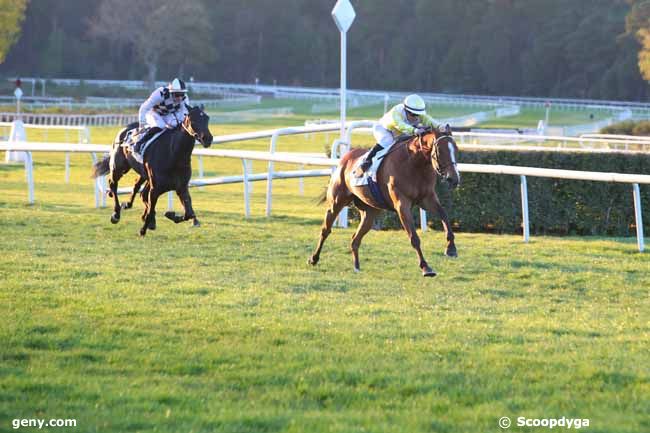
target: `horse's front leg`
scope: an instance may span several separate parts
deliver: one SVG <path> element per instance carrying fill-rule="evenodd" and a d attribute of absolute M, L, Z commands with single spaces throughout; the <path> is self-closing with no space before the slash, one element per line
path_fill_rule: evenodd
<path fill-rule="evenodd" d="M 199 227 L 200 223 L 193 210 L 191 197 L 189 193 L 189 189 L 187 185 L 176 190 L 176 192 L 183 206 L 185 211 L 183 216 L 177 215 L 172 211 L 165 212 L 165 216 L 174 222 L 178 223 L 192 219 L 193 221 L 193 227 Z"/>
<path fill-rule="evenodd" d="M 401 223 L 408 235 L 412 246 L 415 250 L 418 256 L 420 268 L 423 276 L 428 277 L 436 276 L 436 272 L 431 269 L 424 258 L 420 244 L 420 239 L 416 231 L 411 211 L 411 202 L 408 200 L 401 200 L 393 200 Z M 395 195 L 392 191 L 391 195 Z"/>
<path fill-rule="evenodd" d="M 147 202 L 147 206 L 144 217 L 144 223 L 140 231 L 140 236 L 145 236 L 147 229 L 155 229 L 155 209 L 158 198 L 160 194 L 155 187 L 151 186 L 149 189 L 148 199 Z"/>
<path fill-rule="evenodd" d="M 445 232 L 447 243 L 445 251 L 445 255 L 449 257 L 457 257 L 458 253 L 455 244 L 455 236 L 451 227 L 448 216 L 446 212 L 438 200 L 437 196 L 432 196 L 422 202 L 422 207 L 426 210 L 432 213 L 437 213 L 441 220 Z"/>

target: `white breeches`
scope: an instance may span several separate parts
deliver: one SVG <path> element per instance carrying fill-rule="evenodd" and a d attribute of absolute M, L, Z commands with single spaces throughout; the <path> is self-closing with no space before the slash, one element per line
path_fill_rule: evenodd
<path fill-rule="evenodd" d="M 379 124 L 375 124 L 373 128 L 373 135 L 377 143 L 385 149 L 390 147 L 394 144 L 394 139 L 393 135 L 391 131 L 386 129 Z"/>
<path fill-rule="evenodd" d="M 145 117 L 147 127 L 158 127 L 162 129 L 167 128 L 175 128 L 182 121 L 182 117 L 176 118 L 177 114 L 172 113 L 162 116 L 154 110 L 150 110 Z"/>

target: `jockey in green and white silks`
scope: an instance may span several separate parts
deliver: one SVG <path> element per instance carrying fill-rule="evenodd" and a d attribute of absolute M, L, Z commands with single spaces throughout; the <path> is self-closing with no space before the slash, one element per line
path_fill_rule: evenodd
<path fill-rule="evenodd" d="M 189 103 L 185 82 L 175 77 L 167 86 L 158 88 L 152 92 L 148 99 L 140 106 L 138 118 L 140 138 L 133 148 L 133 156 L 138 162 L 142 163 L 142 156 L 140 150 L 142 146 L 146 142 L 157 133 L 164 129 L 173 129 L 179 126 L 188 112 L 187 106 Z"/>
<path fill-rule="evenodd" d="M 373 127 L 373 134 L 377 144 L 373 147 L 360 166 L 361 170 L 365 172 L 372 165 L 372 158 L 380 151 L 391 147 L 394 143 L 397 137 L 403 135 L 418 135 L 423 133 L 426 128 L 437 126 L 437 122 L 426 113 L 426 106 L 424 101 L 419 95 L 413 94 L 407 96 L 402 103 L 398 104 L 389 110 Z"/>

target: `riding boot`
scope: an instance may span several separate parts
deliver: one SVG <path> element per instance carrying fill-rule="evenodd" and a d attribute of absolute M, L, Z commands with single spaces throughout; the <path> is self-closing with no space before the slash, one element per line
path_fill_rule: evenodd
<path fill-rule="evenodd" d="M 368 154 L 362 163 L 361 162 L 360 168 L 362 172 L 366 172 L 370 167 L 372 164 L 372 160 L 375 155 L 380 151 L 384 149 L 381 145 L 377 143 L 373 147 Z"/>

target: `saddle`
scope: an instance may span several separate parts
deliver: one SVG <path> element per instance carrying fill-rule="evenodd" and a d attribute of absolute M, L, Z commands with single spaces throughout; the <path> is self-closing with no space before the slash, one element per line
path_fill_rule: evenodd
<path fill-rule="evenodd" d="M 121 147 L 128 147 L 132 151 L 135 149 L 140 155 L 144 155 L 150 145 L 168 129 L 163 129 L 153 132 L 152 133 L 152 128 L 147 128 L 141 131 L 138 131 L 137 126 L 126 131 L 123 139 L 120 144 Z"/>
<path fill-rule="evenodd" d="M 369 178 L 375 183 L 377 182 L 377 173 L 386 155 L 394 150 L 397 146 L 411 138 L 413 136 L 405 135 L 400 135 L 395 140 L 393 144 L 389 147 L 377 152 L 373 158 L 371 167 L 359 176 L 354 177 L 351 182 L 353 186 L 364 186 L 369 184 Z M 360 173 L 361 171 L 359 167 L 369 152 L 366 152 L 358 159 L 353 168 L 352 173 Z"/>

